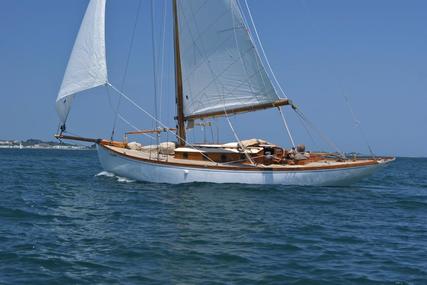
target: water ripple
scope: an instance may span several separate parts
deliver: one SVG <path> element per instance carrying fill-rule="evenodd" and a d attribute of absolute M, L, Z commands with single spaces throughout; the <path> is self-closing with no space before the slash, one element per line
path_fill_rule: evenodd
<path fill-rule="evenodd" d="M 95 152 L 77 151 L 0 150 L 0 183 L 2 194 L 0 201 L 0 283 L 11 284 L 119 284 L 374 284 L 427 284 L 427 159 L 399 159 L 386 170 L 352 187 L 301 187 L 238 185 L 219 185 L 200 183 L 185 185 L 171 185 L 137 182 L 115 176 L 100 169 Z"/>

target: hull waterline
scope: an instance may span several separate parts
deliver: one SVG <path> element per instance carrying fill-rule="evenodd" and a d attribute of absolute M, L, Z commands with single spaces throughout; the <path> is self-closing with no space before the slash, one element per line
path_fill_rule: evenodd
<path fill-rule="evenodd" d="M 317 186 L 342 186 L 354 183 L 370 175 L 387 164 L 387 162 L 369 165 L 341 168 L 314 170 L 293 170 L 285 171 L 263 170 L 248 171 L 246 170 L 229 170 L 198 167 L 171 165 L 139 160 L 118 154 L 101 145 L 97 145 L 97 149 L 100 162 L 103 168 L 107 171 L 120 176 L 140 181 L 159 183 L 177 184 L 198 182 L 215 183 L 236 183 L 249 184 L 272 185 L 294 185 Z"/>

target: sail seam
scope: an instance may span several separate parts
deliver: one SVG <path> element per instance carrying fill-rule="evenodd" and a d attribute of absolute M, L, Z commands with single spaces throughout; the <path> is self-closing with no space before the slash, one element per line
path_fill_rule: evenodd
<path fill-rule="evenodd" d="M 222 71 L 215 76 L 208 84 L 208 85 L 201 90 L 200 91 L 196 96 L 195 98 L 201 97 L 201 93 L 202 95 L 211 85 L 215 83 L 217 84 L 218 78 L 219 78 L 225 73 L 233 66 L 238 62 L 240 61 L 240 58 L 236 59 L 232 62 Z M 244 81 L 244 82 L 239 84 L 237 87 L 229 91 L 232 92 L 236 90 L 236 88 L 240 87 L 245 83 L 248 83 Z M 254 48 L 252 47 L 248 48 L 243 54 L 244 56 L 248 53 Z M 258 73 L 256 72 L 254 73 L 253 73 L 249 79 L 250 79 Z M 224 88 L 226 87 L 224 86 L 223 86 Z"/>
<path fill-rule="evenodd" d="M 196 44 L 196 40 L 194 39 L 193 34 L 190 28 L 187 17 L 184 12 L 182 15 L 184 19 L 187 23 L 189 36 L 190 36 L 193 42 L 193 44 L 199 51 L 201 56 L 208 60 L 204 61 L 207 62 L 207 66 L 212 76 L 216 76 L 209 61 L 206 50 L 203 47 Z M 217 82 L 215 82 L 215 86 L 218 91 L 218 93 L 220 93 L 220 89 Z M 208 26 L 205 30 L 206 31 L 207 30 L 217 22 L 216 20 L 215 22 Z M 193 11 L 191 11 L 193 15 L 191 15 L 193 19 L 197 19 Z M 198 31 L 198 26 L 196 25 L 195 27 L 200 35 L 202 35 L 205 33 L 200 33 L 199 29 Z M 203 7 L 208 1 L 206 0 L 204 4 L 199 8 L 199 12 Z M 225 14 L 225 12 L 223 15 L 219 16 L 217 20 L 222 18 Z M 190 94 L 192 90 L 190 82 L 187 83 L 190 85 Z M 185 110 L 190 107 L 186 104 L 184 105 L 188 107 L 183 109 Z M 198 94 L 194 96 L 197 98 L 200 95 Z M 202 36 L 196 38 L 198 39 L 200 37 Z M 189 104 L 193 104 L 192 102 Z M 186 97 L 187 99 L 187 94 Z"/>
<path fill-rule="evenodd" d="M 230 104 L 236 106 L 268 102 L 272 102 L 280 98 L 277 94 L 275 87 L 270 80 L 257 51 L 241 12 L 235 0 L 221 1 L 208 0 L 204 1 L 190 1 L 180 0 L 179 6 L 181 34 L 183 75 L 184 103 L 184 111 L 186 116 L 201 113 L 201 109 L 209 110 L 211 106 L 215 109 L 224 107 L 228 109 Z M 224 90 L 228 93 L 224 101 L 220 95 Z"/>
<path fill-rule="evenodd" d="M 247 81 L 244 81 L 232 89 L 231 90 L 227 90 L 227 93 L 231 93 L 231 94 L 235 91 L 239 89 L 242 85 L 247 84 Z M 256 71 L 253 73 L 252 73 L 248 79 L 248 81 L 257 75 L 259 73 Z M 204 114 L 202 113 L 205 111 L 200 110 L 199 112 L 195 112 L 194 115 Z M 240 103 L 239 104 L 244 105 L 248 105 L 253 104 L 253 102 L 249 102 L 245 104 Z M 258 103 L 268 102 L 268 100 L 263 101 L 257 100 L 257 104 Z M 265 90 L 262 94 L 266 93 L 267 94 L 269 93 L 270 89 L 269 90 Z M 203 97 L 200 95 L 195 98 Z M 200 94 L 204 93 L 202 92 L 198 93 Z M 235 61 L 234 63 L 231 65 L 234 65 Z M 219 76 L 222 75 L 221 73 Z M 229 107 L 228 105 L 227 107 Z"/>
<path fill-rule="evenodd" d="M 247 76 L 248 74 L 248 70 L 245 62 L 242 57 L 241 51 L 238 44 L 236 31 L 237 30 L 233 29 L 233 33 L 236 46 L 239 56 L 242 66 Z M 252 87 L 251 80 L 247 80 L 247 82 L 252 94 L 256 97 L 259 102 L 258 95 L 254 92 L 254 88 Z M 231 15 L 233 23 L 233 28 L 235 25 L 235 19 L 233 11 L 232 11 L 232 15 Z M 232 10 L 234 1 L 230 1 L 230 9 Z M 265 82 L 263 80 L 264 85 L 264 89 L 266 87 L 265 84 Z M 261 71 L 260 74 L 261 76 Z"/>

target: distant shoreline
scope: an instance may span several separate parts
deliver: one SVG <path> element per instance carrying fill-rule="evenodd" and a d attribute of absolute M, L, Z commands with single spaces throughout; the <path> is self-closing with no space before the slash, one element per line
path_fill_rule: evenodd
<path fill-rule="evenodd" d="M 0 140 L 0 149 L 19 149 L 50 150 L 96 150 L 95 144 L 88 146 L 87 145 L 71 144 L 62 142 L 50 141 L 44 141 L 37 139 L 29 139 L 24 141 L 16 140 Z M 396 158 L 405 158 L 426 159 L 427 156 L 396 156 Z M 357 156 L 361 156 L 363 155 L 358 153 Z"/>
<path fill-rule="evenodd" d="M 0 149 L 42 149 L 47 150 L 45 149 L 54 150 L 95 150 L 95 145 L 90 146 L 71 144 L 62 142 L 50 141 L 44 141 L 37 139 L 29 139 L 24 141 L 14 140 L 0 140 Z"/>
<path fill-rule="evenodd" d="M 94 151 L 97 149 L 95 148 L 87 147 L 81 146 L 83 147 L 73 147 L 75 148 L 69 147 L 60 148 L 50 147 L 25 147 L 21 148 L 17 147 L 8 147 L 0 146 L 0 150 L 6 149 L 21 150 L 60 150 L 79 151 Z"/>

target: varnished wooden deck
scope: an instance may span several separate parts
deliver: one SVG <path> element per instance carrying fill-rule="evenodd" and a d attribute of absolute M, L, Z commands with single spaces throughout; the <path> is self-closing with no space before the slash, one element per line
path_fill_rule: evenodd
<path fill-rule="evenodd" d="M 343 168 L 360 167 L 365 166 L 374 165 L 393 159 L 391 158 L 363 159 L 340 161 L 330 159 L 324 159 L 314 162 L 309 162 L 303 165 L 276 164 L 266 165 L 259 164 L 255 166 L 247 163 L 236 162 L 234 163 L 217 163 L 209 161 L 203 161 L 183 159 L 177 159 L 170 155 L 157 155 L 157 152 L 142 151 L 132 150 L 106 144 L 99 144 L 99 146 L 109 150 L 113 153 L 128 159 L 139 160 L 148 163 L 160 164 L 164 165 L 185 167 L 206 168 L 229 170 L 265 171 L 294 171 L 317 170 L 339 169 Z"/>

